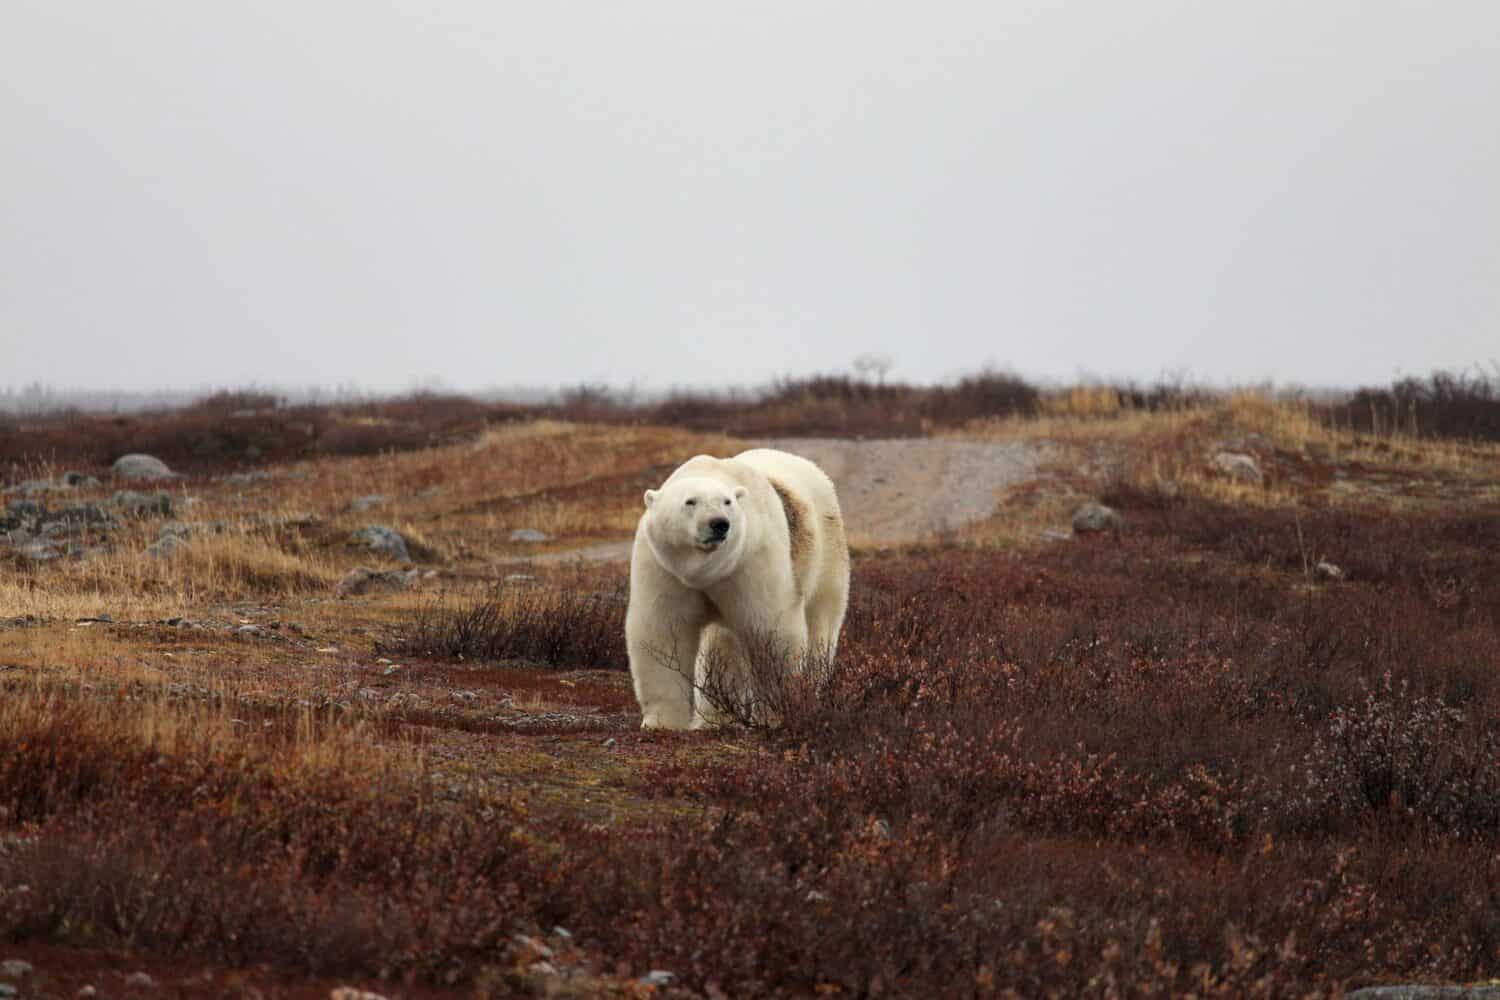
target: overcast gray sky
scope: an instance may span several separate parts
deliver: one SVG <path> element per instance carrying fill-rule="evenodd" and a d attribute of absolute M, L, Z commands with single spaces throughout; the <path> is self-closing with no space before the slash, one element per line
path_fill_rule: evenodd
<path fill-rule="evenodd" d="M 894 377 L 928 381 L 995 364 L 1033 377 L 1138 376 L 1183 370 L 1200 379 L 1348 385 L 1500 359 L 1500 4 L 1492 0 L 1167 0 L 927 2 L 648 0 L 626 3 L 346 0 L 3 0 L 0 4 L 0 386 L 40 380 L 63 388 L 336 383 L 400 389 L 437 380 L 456 389 L 520 383 L 746 384 L 780 374 L 846 370 L 859 352 L 891 354 Z"/>

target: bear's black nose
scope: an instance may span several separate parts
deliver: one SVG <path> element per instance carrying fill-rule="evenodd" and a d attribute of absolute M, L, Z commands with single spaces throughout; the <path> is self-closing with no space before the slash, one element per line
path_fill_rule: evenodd
<path fill-rule="evenodd" d="M 717 536 L 721 538 L 727 535 L 730 525 L 729 521 L 725 518 L 720 517 L 710 520 L 709 525 L 710 530 Z"/>

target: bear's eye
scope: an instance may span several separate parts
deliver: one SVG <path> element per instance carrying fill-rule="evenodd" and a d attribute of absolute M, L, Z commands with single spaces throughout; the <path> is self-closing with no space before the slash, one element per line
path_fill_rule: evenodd
<path fill-rule="evenodd" d="M 697 502 L 695 498 L 686 500 L 686 505 L 690 507 L 695 506 Z"/>
<path fill-rule="evenodd" d="M 729 497 L 724 500 L 724 505 L 728 506 L 732 505 L 732 501 Z"/>

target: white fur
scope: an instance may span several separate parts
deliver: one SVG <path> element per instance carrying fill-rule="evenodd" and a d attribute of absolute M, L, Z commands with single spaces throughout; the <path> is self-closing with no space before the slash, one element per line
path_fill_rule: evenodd
<path fill-rule="evenodd" d="M 703 664 L 712 657 L 743 655 L 742 641 L 752 635 L 769 635 L 799 663 L 810 652 L 832 657 L 847 606 L 849 559 L 837 497 L 832 482 L 814 463 L 793 454 L 769 449 L 753 449 L 726 460 L 700 454 L 684 463 L 656 490 L 645 491 L 646 508 L 634 537 L 626 631 L 632 677 L 646 728 L 682 729 L 713 724 L 713 712 L 693 690 L 703 682 Z M 806 554 L 800 595 L 793 569 L 788 520 L 771 479 L 800 501 Z M 709 523 L 719 516 L 729 521 L 727 538 L 715 545 Z"/>

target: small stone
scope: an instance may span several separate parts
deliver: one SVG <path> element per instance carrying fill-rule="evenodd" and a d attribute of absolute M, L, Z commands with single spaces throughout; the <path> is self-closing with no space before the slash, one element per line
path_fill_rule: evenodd
<path fill-rule="evenodd" d="M 1043 540 L 1054 542 L 1062 542 L 1071 540 L 1073 536 L 1070 532 L 1056 529 L 1044 529 L 1040 532 L 1040 536 Z"/>
<path fill-rule="evenodd" d="M 20 996 L 19 990 L 13 985 L 6 983 L 0 983 L 0 1000 L 11 1000 Z"/>
<path fill-rule="evenodd" d="M 98 989 L 91 984 L 86 984 L 78 990 L 76 996 L 80 998 L 91 998 L 98 995 Z"/>
<path fill-rule="evenodd" d="M 644 985 L 656 987 L 664 987 L 669 985 L 676 977 L 674 973 L 668 970 L 652 969 L 638 981 Z"/>
<path fill-rule="evenodd" d="M 384 504 L 386 499 L 383 494 L 370 494 L 355 498 L 349 505 L 349 510 L 355 512 L 364 512 Z"/>
<path fill-rule="evenodd" d="M 157 985 L 156 980 L 149 974 L 143 971 L 137 971 L 126 976 L 125 981 L 127 985 L 150 989 L 154 989 Z"/>
<path fill-rule="evenodd" d="M 390 659 L 385 657 L 380 657 L 375 660 L 376 665 L 390 665 L 394 662 Z"/>
<path fill-rule="evenodd" d="M 101 485 L 100 481 L 96 478 L 81 472 L 69 470 L 63 473 L 61 481 L 65 486 L 82 489 L 97 487 Z"/>
<path fill-rule="evenodd" d="M 389 664 L 382 672 L 383 676 L 392 676 L 405 669 L 402 665 L 396 664 Z"/>
<path fill-rule="evenodd" d="M 615 746 L 617 741 L 615 737 L 610 737 L 603 741 L 602 745 L 607 748 Z"/>
<path fill-rule="evenodd" d="M 117 459 L 112 467 L 114 474 L 119 478 L 131 481 L 150 481 L 180 477 L 175 473 L 161 460 L 147 454 L 128 454 Z"/>
<path fill-rule="evenodd" d="M 384 995 L 352 987 L 342 986 L 331 990 L 329 996 L 330 1000 L 388 1000 Z"/>
<path fill-rule="evenodd" d="M 33 973 L 34 967 L 28 962 L 18 959 L 8 959 L 0 962 L 0 975 L 15 979 L 25 979 Z"/>
<path fill-rule="evenodd" d="M 1321 560 L 1314 566 L 1314 575 L 1320 579 L 1335 580 L 1342 580 L 1345 575 L 1344 570 L 1337 565 L 1325 560 Z"/>
<path fill-rule="evenodd" d="M 456 700 L 467 703 L 471 703 L 477 700 L 478 696 L 477 692 L 471 690 L 453 691 L 451 696 Z"/>
<path fill-rule="evenodd" d="M 1259 465 L 1251 455 L 1226 451 L 1220 451 L 1214 455 L 1211 461 L 1212 467 L 1218 472 L 1230 478 L 1240 482 L 1257 484 L 1262 482 L 1263 476 Z"/>
<path fill-rule="evenodd" d="M 521 949 L 523 956 L 536 960 L 553 958 L 554 953 L 552 948 L 539 939 L 523 934 L 515 934 L 514 939 Z"/>
<path fill-rule="evenodd" d="M 247 485 L 268 480 L 272 477 L 265 470 L 252 470 L 250 471 L 233 473 L 220 477 L 222 481 L 237 485 Z"/>
<path fill-rule="evenodd" d="M 1483 984 L 1471 986 L 1411 984 L 1367 987 L 1344 994 L 1346 1000 L 1500 1000 L 1500 985 Z"/>
<path fill-rule="evenodd" d="M 1094 502 L 1082 504 L 1074 513 L 1072 519 L 1072 526 L 1075 533 L 1084 533 L 1110 531 L 1118 531 L 1123 525 L 1123 518 L 1110 507 Z"/>
<path fill-rule="evenodd" d="M 538 543 L 550 540 L 550 536 L 546 533 L 532 528 L 522 528 L 513 530 L 510 534 L 510 540 L 514 542 L 533 543 Z"/>

